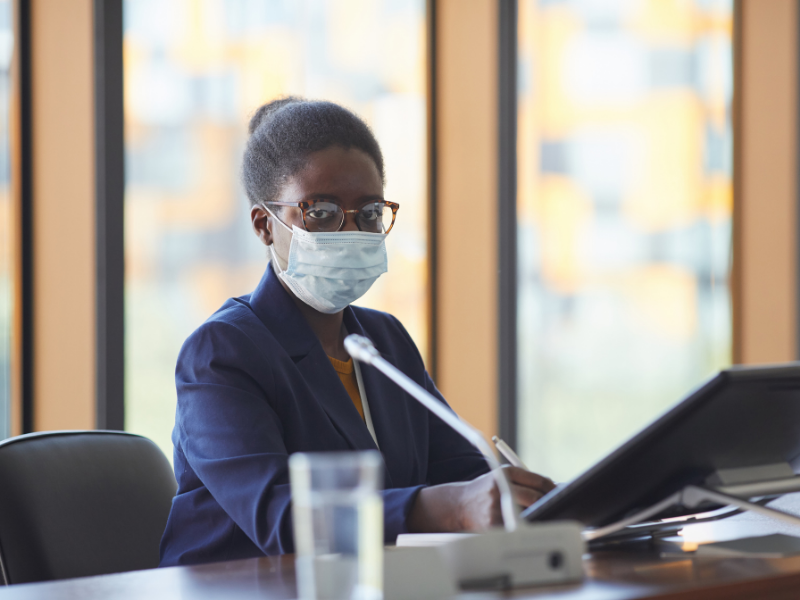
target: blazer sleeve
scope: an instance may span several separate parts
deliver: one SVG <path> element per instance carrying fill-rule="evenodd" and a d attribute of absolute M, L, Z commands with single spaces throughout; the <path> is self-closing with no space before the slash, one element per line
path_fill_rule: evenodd
<path fill-rule="evenodd" d="M 264 354 L 247 335 L 231 323 L 213 320 L 205 324 L 188 339 L 181 351 L 176 371 L 177 396 L 176 433 L 188 463 L 219 505 L 255 544 L 268 555 L 293 552 L 287 451 L 280 420 L 267 398 L 275 393 L 271 368 L 264 368 Z"/>

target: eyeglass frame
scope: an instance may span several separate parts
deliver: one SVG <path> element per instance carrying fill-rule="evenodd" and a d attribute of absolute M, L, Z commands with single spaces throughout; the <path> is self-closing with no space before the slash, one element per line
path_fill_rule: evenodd
<path fill-rule="evenodd" d="M 387 235 L 393 228 L 400 205 L 397 203 L 384 200 L 373 200 L 366 203 L 360 208 L 346 210 L 334 201 L 321 198 L 296 202 L 281 202 L 273 201 L 260 203 L 264 206 L 299 207 L 301 210 L 304 230 L 309 231 L 306 222 L 306 211 L 314 206 L 317 202 L 325 202 L 338 205 L 343 214 L 339 228 L 334 231 L 328 231 L 323 233 L 333 233 L 341 231 L 344 225 L 347 214 L 360 213 L 365 206 L 379 202 L 392 209 L 392 220 L 388 229 L 382 234 Z M 360 226 L 357 218 L 354 220 L 359 231 L 363 231 Z"/>

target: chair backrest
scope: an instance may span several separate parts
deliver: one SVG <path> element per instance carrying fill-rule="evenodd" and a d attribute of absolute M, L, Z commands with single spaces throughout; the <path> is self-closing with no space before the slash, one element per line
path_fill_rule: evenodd
<path fill-rule="evenodd" d="M 65 431 L 23 435 L 0 442 L 0 583 L 12 584 L 87 576 L 157 567 L 159 562 L 159 544 L 176 490 L 176 482 L 168 460 L 154 443 L 142 436 L 110 431 Z"/>

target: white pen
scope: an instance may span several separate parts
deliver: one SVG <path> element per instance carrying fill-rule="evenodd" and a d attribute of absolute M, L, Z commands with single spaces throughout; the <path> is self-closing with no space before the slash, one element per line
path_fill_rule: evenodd
<path fill-rule="evenodd" d="M 513 466 L 529 470 L 527 467 L 515 452 L 501 439 L 497 436 L 493 436 L 492 439 L 498 450 L 509 462 Z"/>

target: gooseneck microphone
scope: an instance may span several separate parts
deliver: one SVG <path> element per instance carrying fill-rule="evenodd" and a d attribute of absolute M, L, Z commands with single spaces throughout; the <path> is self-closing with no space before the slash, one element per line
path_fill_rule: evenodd
<path fill-rule="evenodd" d="M 517 530 L 518 524 L 518 514 L 509 483 L 496 457 L 480 431 L 461 419 L 434 396 L 383 358 L 368 338 L 352 333 L 344 339 L 345 348 L 353 359 L 371 365 L 380 371 L 463 437 L 482 453 L 490 467 L 494 476 L 500 495 L 501 509 L 504 527 L 509 532 Z"/>

